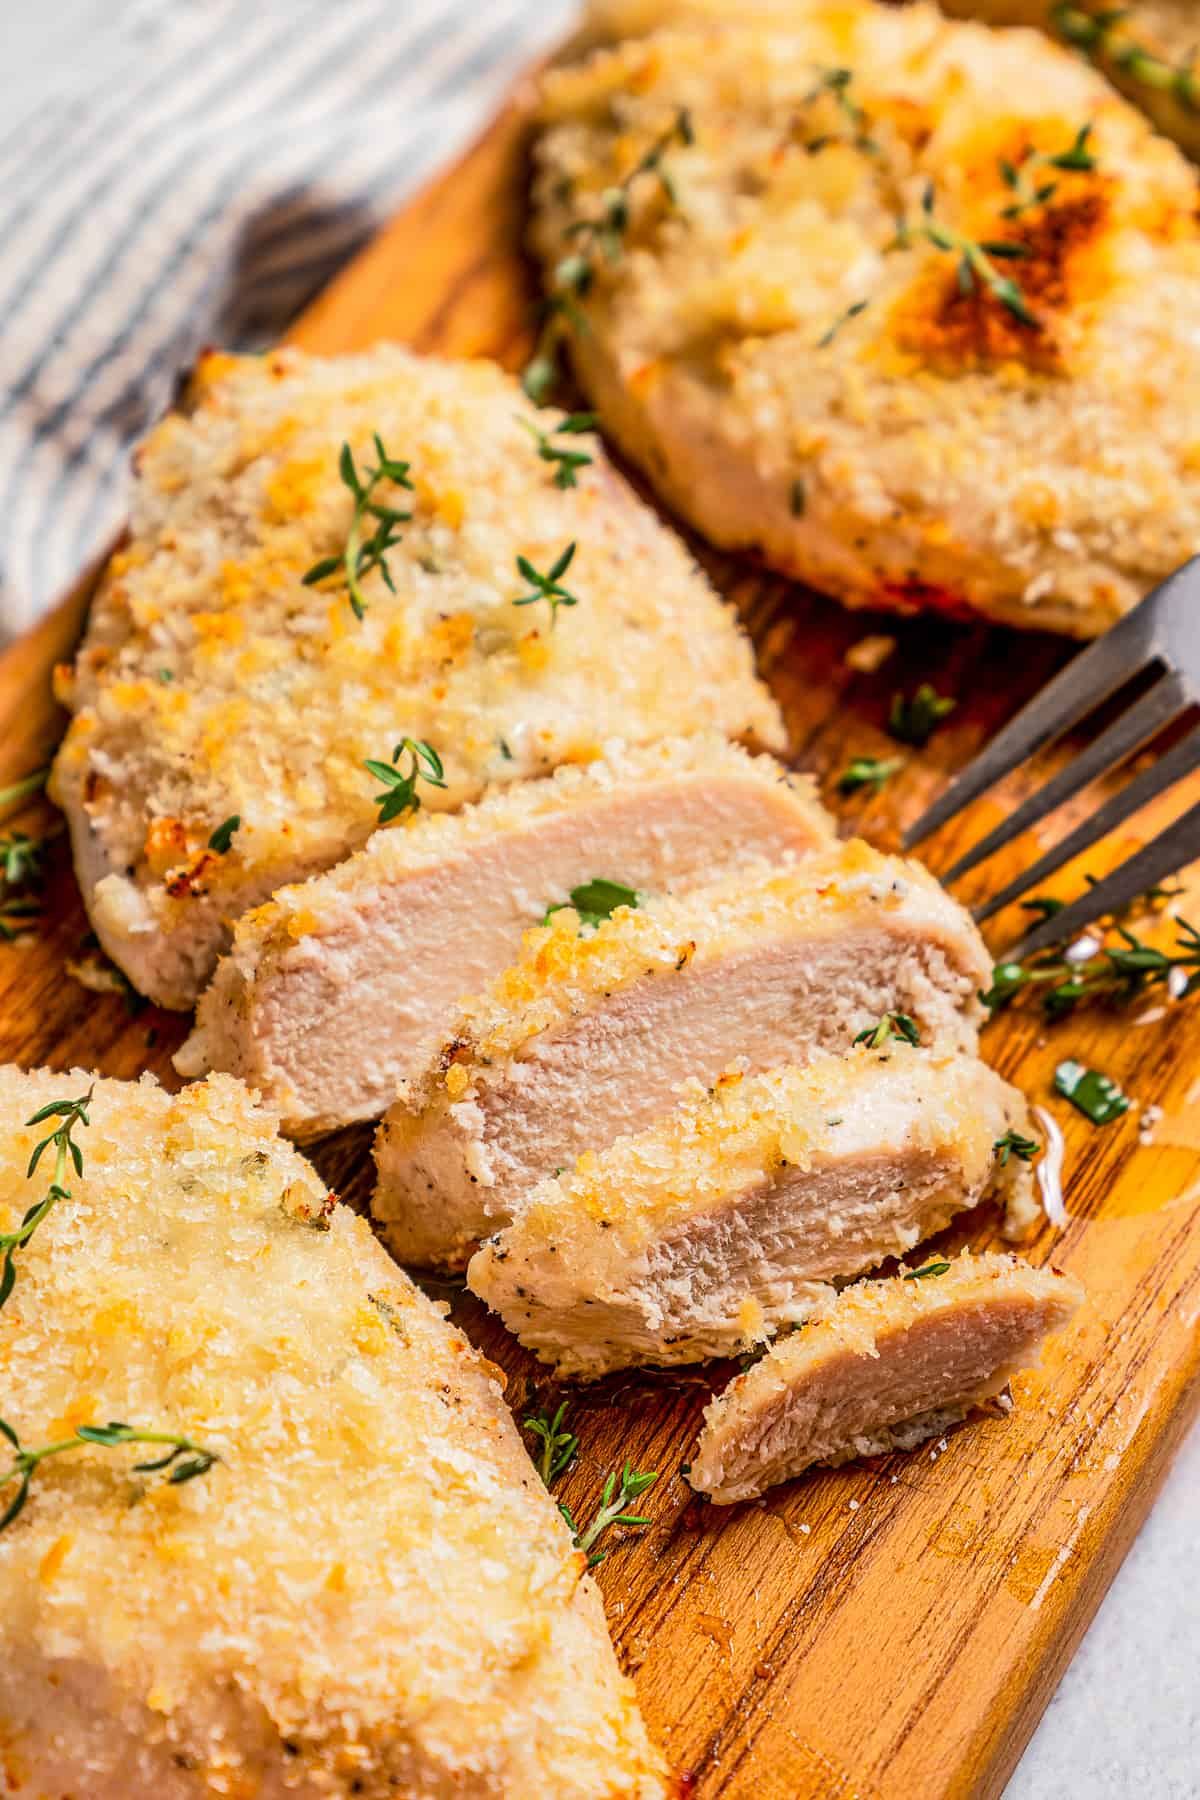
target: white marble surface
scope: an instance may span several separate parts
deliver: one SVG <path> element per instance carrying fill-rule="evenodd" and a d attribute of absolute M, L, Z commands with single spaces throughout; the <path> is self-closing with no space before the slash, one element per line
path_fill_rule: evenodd
<path fill-rule="evenodd" d="M 1004 1800 L 1196 1800 L 1200 1795 L 1200 1576 L 1197 1571 L 1197 1540 L 1200 1535 L 1200 1426 L 1184 1446 L 1151 1515 L 1118 1574 L 1008 1786 Z"/>

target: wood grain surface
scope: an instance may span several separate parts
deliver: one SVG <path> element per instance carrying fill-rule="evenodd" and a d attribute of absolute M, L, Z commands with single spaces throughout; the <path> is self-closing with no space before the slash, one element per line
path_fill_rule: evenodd
<path fill-rule="evenodd" d="M 730 1369 L 613 1378 L 573 1397 L 582 1453 L 560 1490 L 572 1506 L 589 1512 L 606 1470 L 626 1458 L 662 1474 L 644 1503 L 654 1524 L 619 1545 L 599 1572 L 619 1653 L 635 1676 L 649 1726 L 698 1800 L 944 1800 L 997 1795 L 1149 1505 L 1194 1406 L 1200 1357 L 1200 1087 L 1196 1057 L 1200 1001 L 1165 1008 L 1161 991 L 1121 1013 L 1089 1012 L 1053 1025 L 1014 1009 L 986 1028 L 986 1056 L 1045 1104 L 1055 1063 L 1067 1054 L 1096 1064 L 1164 1115 L 1144 1144 L 1136 1111 L 1102 1130 L 1053 1100 L 1067 1137 L 1067 1230 L 1044 1229 L 1029 1254 L 1077 1273 L 1090 1295 L 1077 1329 L 1052 1346 L 1042 1369 L 1016 1382 L 1012 1417 L 979 1419 L 924 1450 L 811 1476 L 755 1504 L 719 1509 L 697 1503 L 681 1478 L 703 1405 Z M 894 848 L 899 830 L 1070 652 L 1060 642 L 976 628 L 858 616 L 746 566 L 701 551 L 706 567 L 743 613 L 787 717 L 795 765 L 817 771 L 847 830 Z M 533 282 L 520 254 L 525 149 L 520 109 L 513 106 L 456 169 L 414 202 L 302 320 L 295 338 L 316 351 L 341 352 L 389 335 L 431 352 L 489 354 L 517 367 L 526 351 Z M 128 1076 L 147 1068 L 174 1084 L 169 1060 L 187 1020 L 83 987 L 68 972 L 87 930 L 62 838 L 56 841 L 38 931 L 0 950 L 0 1058 Z M 0 784 L 44 760 L 63 724 L 48 693 L 50 665 L 69 652 L 83 609 L 79 596 L 0 661 Z M 835 778 L 851 754 L 895 754 L 883 726 L 892 692 L 925 678 L 960 700 L 953 717 L 877 798 L 837 799 Z M 506 1370 L 515 1409 L 553 1392 L 534 1364 L 455 1286 L 438 1286 L 475 1341 Z M 369 1192 L 369 1132 L 352 1129 L 316 1146 L 313 1157 L 339 1193 L 359 1205 Z M 928 846 L 932 867 L 943 868 L 1027 789 L 1027 775 Z M 844 653 L 869 630 L 898 636 L 897 652 L 876 675 L 855 674 Z M 963 885 L 970 902 L 1037 852 L 1029 838 Z M 1181 810 L 1192 789 L 1136 821 L 1142 836 Z M 1096 873 L 1141 841 L 1128 833 L 1082 866 Z M 992 945 L 1012 940 L 1020 915 L 998 919 Z M 17 822 L 30 827 L 54 818 L 39 800 Z M 1057 886 L 1074 892 L 1084 871 L 1074 867 Z M 998 1238 L 972 1226 L 977 1247 Z"/>

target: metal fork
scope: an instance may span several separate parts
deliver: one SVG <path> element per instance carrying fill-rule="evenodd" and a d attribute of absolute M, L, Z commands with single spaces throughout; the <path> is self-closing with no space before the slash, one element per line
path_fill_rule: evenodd
<path fill-rule="evenodd" d="M 1140 675 L 1153 677 L 1149 685 L 1082 753 L 1039 788 L 941 877 L 949 883 L 979 864 L 1092 781 L 1117 765 L 1200 702 L 1200 555 L 1172 575 L 1102 637 L 1078 655 L 1011 721 L 906 833 L 903 847 L 912 848 L 1041 748 L 1057 740 Z M 1200 855 L 1200 806 L 1199 802 L 1084 894 L 1028 932 L 1005 958 L 1017 961 L 1079 933 L 1098 918 L 1120 910 Z M 1200 766 L 1200 727 L 1196 726 L 1061 841 L 975 911 L 979 922 L 1000 910 L 1102 838 L 1141 807 Z"/>

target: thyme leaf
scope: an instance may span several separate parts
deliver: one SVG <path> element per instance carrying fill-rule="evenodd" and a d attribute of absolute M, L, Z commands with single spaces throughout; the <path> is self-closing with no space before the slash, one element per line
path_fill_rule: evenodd
<path fill-rule="evenodd" d="M 829 346 L 846 323 L 864 312 L 870 303 L 869 299 L 862 299 L 846 307 L 817 341 L 817 348 L 823 348 Z"/>
<path fill-rule="evenodd" d="M 888 729 L 893 738 L 920 748 L 926 745 L 933 733 L 947 716 L 955 710 L 957 703 L 954 698 L 939 695 L 929 683 L 921 683 L 910 699 L 897 692 L 893 697 L 888 719 Z"/>
<path fill-rule="evenodd" d="M 14 1428 L 0 1418 L 0 1433 L 11 1445 L 15 1454 L 7 1470 L 0 1472 L 0 1492 L 17 1482 L 17 1490 L 0 1519 L 0 1534 L 18 1518 L 28 1501 L 32 1480 L 39 1466 L 50 1458 L 88 1446 L 114 1448 L 129 1442 L 167 1448 L 163 1455 L 132 1465 L 135 1473 L 166 1473 L 167 1483 L 177 1486 L 207 1473 L 220 1458 L 217 1453 L 193 1442 L 188 1436 L 141 1429 L 116 1421 L 101 1425 L 81 1425 L 72 1436 L 31 1450 L 23 1446 Z"/>
<path fill-rule="evenodd" d="M 879 154 L 879 146 L 870 136 L 867 129 L 868 121 L 864 109 L 853 100 L 850 91 L 854 71 L 846 67 L 828 67 L 820 70 L 817 86 L 806 97 L 806 104 L 811 105 L 826 94 L 831 96 L 843 118 L 850 128 L 852 145 L 856 148 L 872 155 Z M 830 141 L 827 136 L 809 142 L 808 149 L 814 153 Z"/>
<path fill-rule="evenodd" d="M 570 906 L 578 913 L 581 925 L 594 928 L 609 918 L 618 907 L 638 908 L 642 897 L 638 890 L 602 877 L 597 877 L 570 890 L 569 902 L 559 902 L 548 907 L 540 923 L 545 926 L 553 914 Z"/>
<path fill-rule="evenodd" d="M 578 1449 L 578 1437 L 562 1428 L 568 1402 L 564 1400 L 559 1405 L 552 1419 L 540 1408 L 523 1420 L 522 1428 L 537 1438 L 542 1446 L 534 1463 L 546 1487 L 551 1488 L 558 1476 L 565 1472 L 575 1457 Z"/>
<path fill-rule="evenodd" d="M 578 597 L 561 584 L 561 578 L 571 564 L 576 551 L 576 544 L 573 540 L 558 557 L 546 574 L 540 573 L 524 555 L 517 555 L 516 562 L 518 572 L 530 586 L 531 591 L 515 599 L 512 604 L 519 607 L 535 604 L 544 600 L 551 606 L 551 626 L 556 622 L 558 607 L 573 607 L 578 604 Z"/>
<path fill-rule="evenodd" d="M 952 1267 L 948 1261 L 942 1260 L 931 1262 L 915 1270 L 906 1271 L 903 1280 L 921 1280 L 943 1276 Z"/>
<path fill-rule="evenodd" d="M 1033 1160 L 1041 1147 L 1039 1142 L 1021 1134 L 1011 1127 L 993 1145 L 993 1152 L 996 1156 L 1001 1167 L 1007 1167 L 1011 1154 L 1026 1162 Z"/>
<path fill-rule="evenodd" d="M 445 789 L 444 768 L 439 755 L 430 743 L 405 737 L 394 747 L 390 764 L 370 758 L 362 765 L 384 785 L 384 791 L 373 797 L 380 810 L 378 824 L 383 825 L 407 812 L 415 813 L 420 809 L 421 799 L 416 787 L 419 779 L 434 787 Z M 408 756 L 408 768 L 400 767 L 401 756 Z"/>
<path fill-rule="evenodd" d="M 598 416 L 590 412 L 569 413 L 551 432 L 542 431 L 530 420 L 519 418 L 518 422 L 534 439 L 537 445 L 537 454 L 542 461 L 556 465 L 554 479 L 555 485 L 564 490 L 577 486 L 577 469 L 591 464 L 594 459 L 590 453 L 553 443 L 554 437 L 561 435 L 577 435 L 594 431 Z"/>
<path fill-rule="evenodd" d="M 360 582 L 377 567 L 388 589 L 396 592 L 386 555 L 402 539 L 399 527 L 413 516 L 386 504 L 378 495 L 382 482 L 412 491 L 413 484 L 409 478 L 410 463 L 390 457 L 378 432 L 372 435 L 378 461 L 374 467 L 365 466 L 360 474 L 350 442 L 343 443 L 339 458 L 339 476 L 354 498 L 354 510 L 344 549 L 317 562 L 302 576 L 304 586 L 318 586 L 336 575 L 343 580 L 354 615 L 361 620 L 367 609 Z"/>
<path fill-rule="evenodd" d="M 1115 1120 L 1128 1111 L 1131 1102 L 1112 1078 L 1093 1068 L 1087 1067 L 1073 1060 L 1065 1060 L 1057 1066 L 1054 1076 L 1054 1089 L 1071 1101 L 1094 1125 L 1100 1126 Z"/>
<path fill-rule="evenodd" d="M 1055 155 L 1038 152 L 1029 146 L 1015 164 L 1004 157 L 997 160 L 1004 184 L 1016 195 L 1013 202 L 1003 210 L 1002 217 L 1015 220 L 1032 208 L 1048 203 L 1058 190 L 1058 180 L 1036 181 L 1036 172 L 1041 169 L 1078 172 L 1093 171 L 1098 164 L 1088 145 L 1094 126 L 1089 122 L 1080 128 L 1068 149 Z"/>
<path fill-rule="evenodd" d="M 35 792 L 40 791 L 44 786 L 49 774 L 49 764 L 32 772 L 28 775 L 0 789 L 0 812 L 5 812 L 20 800 Z"/>
<path fill-rule="evenodd" d="M 241 828 L 241 817 L 237 813 L 225 819 L 213 832 L 208 841 L 208 847 L 222 856 L 230 851 L 233 835 Z"/>
<path fill-rule="evenodd" d="M 627 1512 L 626 1507 L 654 1484 L 658 1477 L 658 1471 L 642 1472 L 633 1471 L 627 1459 L 620 1474 L 610 1472 L 604 1484 L 600 1504 L 594 1517 L 585 1530 L 578 1526 L 568 1507 L 560 1501 L 559 1509 L 572 1533 L 574 1546 L 586 1554 L 588 1567 L 594 1567 L 605 1559 L 608 1550 L 598 1551 L 593 1547 L 612 1525 L 643 1526 L 652 1522 L 648 1517 Z"/>
<path fill-rule="evenodd" d="M 853 1045 L 863 1044 L 872 1049 L 882 1048 L 892 1039 L 902 1040 L 917 1047 L 921 1041 L 919 1028 L 910 1015 L 898 1012 L 887 1012 L 876 1024 L 861 1031 L 852 1041 Z"/>
<path fill-rule="evenodd" d="M 55 1119 L 61 1121 L 50 1134 L 35 1146 L 25 1176 L 31 1180 L 45 1151 L 54 1146 L 54 1172 L 46 1194 L 28 1209 L 16 1231 L 0 1235 L 0 1310 L 7 1303 L 16 1282 L 15 1253 L 25 1246 L 58 1202 L 71 1197 L 71 1190 L 65 1185 L 71 1165 L 77 1176 L 82 1177 L 84 1166 L 82 1150 L 72 1137 L 75 1126 L 85 1128 L 90 1125 L 89 1108 L 94 1088 L 89 1088 L 86 1094 L 70 1100 L 52 1101 L 34 1113 L 26 1122 L 29 1127 Z"/>
<path fill-rule="evenodd" d="M 903 758 L 883 759 L 863 756 L 852 759 L 838 778 L 837 788 L 840 793 L 847 795 L 869 785 L 875 793 L 879 792 L 889 779 L 903 767 Z"/>

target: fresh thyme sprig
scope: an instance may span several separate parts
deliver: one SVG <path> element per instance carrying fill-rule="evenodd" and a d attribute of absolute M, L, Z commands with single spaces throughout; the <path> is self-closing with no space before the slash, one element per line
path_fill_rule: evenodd
<path fill-rule="evenodd" d="M 1040 169 L 1077 172 L 1093 171 L 1097 166 L 1095 155 L 1087 148 L 1094 126 L 1089 122 L 1080 128 L 1072 144 L 1066 151 L 1053 155 L 1038 152 L 1029 146 L 1016 163 L 1004 158 L 997 159 L 1004 183 L 1017 198 L 1001 212 L 1005 219 L 1015 219 L 1034 207 L 1047 203 L 1055 194 L 1059 185 L 1058 180 L 1036 181 L 1035 172 Z"/>
<path fill-rule="evenodd" d="M 640 176 L 652 174 L 670 207 L 678 203 L 674 184 L 662 160 L 674 145 L 689 146 L 695 141 L 689 111 L 680 108 L 670 126 L 657 136 L 623 180 L 599 194 L 600 210 L 596 218 L 573 221 L 564 234 L 573 243 L 569 254 L 559 261 L 551 274 L 551 291 L 543 303 L 543 322 L 534 353 L 522 374 L 523 390 L 535 404 L 542 405 L 558 377 L 557 348 L 563 329 L 586 330 L 586 320 L 577 303 L 591 290 L 600 256 L 611 264 L 619 260 L 630 219 L 631 189 Z"/>
<path fill-rule="evenodd" d="M 898 1012 L 887 1012 L 876 1024 L 861 1031 L 852 1041 L 855 1046 L 862 1044 L 871 1049 L 883 1048 L 892 1039 L 902 1040 L 916 1047 L 921 1041 L 919 1028 L 910 1015 Z"/>
<path fill-rule="evenodd" d="M 838 778 L 837 787 L 840 793 L 847 795 L 869 785 L 877 794 L 890 778 L 903 767 L 903 758 L 882 759 L 871 757 L 856 757 L 850 762 Z"/>
<path fill-rule="evenodd" d="M 523 1420 L 523 1429 L 538 1439 L 541 1445 L 535 1464 L 546 1487 L 551 1488 L 558 1477 L 564 1473 L 574 1459 L 578 1449 L 578 1436 L 561 1428 L 569 1403 L 564 1400 L 559 1405 L 552 1419 L 540 1408 Z"/>
<path fill-rule="evenodd" d="M 1127 35 L 1125 23 L 1131 13 L 1128 7 L 1116 7 L 1094 12 L 1076 4 L 1064 3 L 1053 6 L 1050 23 L 1067 42 L 1091 59 L 1107 61 L 1139 82 L 1161 91 L 1171 92 L 1188 111 L 1200 111 L 1200 88 L 1193 61 L 1175 66 L 1155 55 L 1135 39 Z"/>
<path fill-rule="evenodd" d="M 421 805 L 421 798 L 417 790 L 418 779 L 445 790 L 444 767 L 436 750 L 427 742 L 404 737 L 394 748 L 390 763 L 368 758 L 363 766 L 384 784 L 384 791 L 374 797 L 380 809 L 378 824 L 384 825 L 407 812 L 417 812 Z M 410 759 L 407 769 L 400 766 L 400 758 L 405 755 Z"/>
<path fill-rule="evenodd" d="M 542 926 L 547 924 L 553 915 L 569 906 L 577 912 L 581 926 L 594 928 L 609 918 L 618 907 L 638 908 L 642 897 L 638 890 L 602 877 L 597 877 L 570 890 L 569 901 L 553 904 L 548 907 L 541 921 Z"/>
<path fill-rule="evenodd" d="M 588 1567 L 594 1567 L 605 1559 L 607 1551 L 597 1551 L 594 1547 L 606 1530 L 615 1525 L 642 1526 L 652 1522 L 647 1516 L 632 1514 L 625 1510 L 629 1503 L 651 1487 L 658 1478 L 658 1472 L 635 1472 L 626 1460 L 619 1478 L 615 1471 L 609 1473 L 603 1488 L 600 1505 L 590 1525 L 583 1529 L 577 1525 L 568 1507 L 559 1501 L 559 1509 L 572 1533 L 574 1546 L 586 1554 Z"/>
<path fill-rule="evenodd" d="M 402 538 L 398 527 L 412 518 L 411 513 L 395 509 L 377 497 L 381 482 L 388 482 L 411 491 L 414 485 L 409 478 L 410 463 L 390 457 L 378 432 L 372 437 L 379 463 L 359 473 L 350 443 L 343 443 L 339 458 L 340 479 L 354 497 L 353 516 L 344 549 L 317 562 L 302 576 L 304 586 L 316 586 L 340 572 L 355 616 L 362 620 L 368 607 L 360 583 L 377 566 L 390 592 L 395 590 L 386 555 Z M 374 521 L 374 530 L 365 535 L 367 521 Z"/>
<path fill-rule="evenodd" d="M 1005 239 L 976 241 L 964 235 L 937 218 L 935 211 L 935 189 L 931 181 L 924 190 L 920 218 L 914 222 L 903 217 L 898 220 L 895 234 L 884 250 L 907 249 L 920 239 L 957 258 L 957 275 L 960 291 L 967 295 L 977 287 L 984 288 L 1000 301 L 1018 322 L 1028 327 L 1038 327 L 1039 321 L 1016 282 L 996 269 L 992 258 L 1019 259 L 1028 255 L 1027 246 Z"/>
<path fill-rule="evenodd" d="M 897 740 L 920 748 L 926 745 L 933 733 L 947 716 L 956 709 L 957 702 L 953 697 L 939 695 L 930 683 L 921 683 L 910 699 L 899 693 L 894 694 L 888 718 L 888 731 Z"/>
<path fill-rule="evenodd" d="M 542 461 L 556 465 L 554 479 L 555 485 L 564 490 L 577 487 L 577 469 L 591 464 L 594 459 L 588 452 L 553 443 L 554 437 L 561 435 L 578 435 L 594 431 L 598 416 L 590 412 L 569 413 L 551 432 L 542 431 L 532 422 L 521 417 L 518 421 L 537 443 L 537 454 Z"/>
<path fill-rule="evenodd" d="M 850 93 L 853 71 L 845 67 L 829 67 L 820 70 L 818 84 L 806 97 L 806 104 L 812 104 L 825 94 L 830 94 L 851 129 L 853 146 L 869 154 L 878 154 L 879 146 L 867 131 L 867 116 L 863 108 L 856 103 Z M 811 152 L 817 152 L 832 140 L 826 135 L 810 142 L 805 147 Z"/>
<path fill-rule="evenodd" d="M 531 591 L 515 599 L 512 603 L 519 608 L 545 600 L 551 607 L 551 626 L 555 625 L 559 606 L 574 607 L 579 603 L 577 596 L 561 585 L 561 578 L 571 564 L 576 551 L 576 543 L 571 541 L 545 574 L 540 573 L 524 555 L 517 555 L 516 562 L 518 571 L 524 580 L 531 584 Z"/>
<path fill-rule="evenodd" d="M 129 1442 L 168 1447 L 165 1455 L 133 1465 L 134 1473 L 167 1472 L 166 1479 L 170 1485 L 179 1485 L 207 1473 L 220 1458 L 217 1453 L 193 1442 L 188 1436 L 139 1429 L 120 1422 L 80 1426 L 72 1436 L 34 1449 L 25 1449 L 12 1425 L 0 1418 L 0 1433 L 13 1446 L 14 1458 L 8 1469 L 0 1473 L 0 1492 L 17 1481 L 17 1492 L 0 1519 L 0 1533 L 10 1526 L 22 1512 L 28 1500 L 33 1475 L 47 1459 L 91 1445 L 114 1448 Z"/>
<path fill-rule="evenodd" d="M 13 1232 L 0 1235 L 0 1310 L 6 1304 L 16 1281 L 15 1254 L 25 1246 L 57 1203 L 71 1197 L 71 1190 L 65 1185 L 69 1166 L 73 1165 L 77 1176 L 82 1177 L 84 1165 L 82 1150 L 71 1135 L 76 1125 L 85 1128 L 90 1125 L 89 1107 L 94 1089 L 90 1088 L 85 1095 L 69 1100 L 53 1101 L 37 1111 L 26 1123 L 31 1126 L 53 1119 L 61 1121 L 51 1133 L 35 1146 L 26 1173 L 27 1180 L 32 1178 L 45 1151 L 53 1145 L 55 1154 L 54 1172 L 46 1195 L 26 1211 L 19 1227 Z"/>
<path fill-rule="evenodd" d="M 995 1014 L 1023 992 L 1039 992 L 1042 1011 L 1050 1018 L 1060 1018 L 1085 1003 L 1100 1001 L 1116 1005 L 1125 1004 L 1148 987 L 1166 983 L 1173 999 L 1181 999 L 1200 990 L 1200 930 L 1183 918 L 1176 921 L 1178 937 L 1172 950 L 1164 950 L 1149 944 L 1117 921 L 1107 927 L 1121 942 L 1102 947 L 1092 956 L 1075 961 L 1053 948 L 1025 962 L 1007 962 L 995 965 L 991 987 L 981 995 L 984 1005 Z"/>
<path fill-rule="evenodd" d="M 993 1145 L 993 1152 L 1002 1168 L 1007 1166 L 1012 1155 L 1026 1162 L 1031 1161 L 1037 1154 L 1041 1146 L 1039 1142 L 1010 1128 Z"/>

